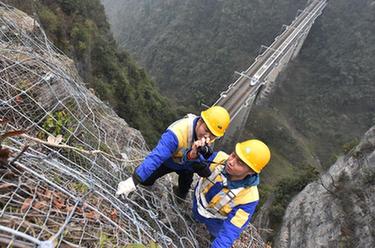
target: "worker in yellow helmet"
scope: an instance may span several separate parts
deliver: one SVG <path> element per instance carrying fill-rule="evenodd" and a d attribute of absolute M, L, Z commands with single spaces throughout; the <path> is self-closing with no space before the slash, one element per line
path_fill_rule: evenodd
<path fill-rule="evenodd" d="M 194 172 L 198 172 L 189 164 L 183 163 L 182 158 L 185 150 L 190 149 L 193 143 L 203 147 L 209 147 L 217 137 L 223 136 L 230 122 L 230 117 L 228 111 L 219 106 L 214 106 L 202 112 L 200 116 L 189 114 L 184 118 L 176 121 L 168 127 L 161 137 L 157 145 L 144 160 L 142 164 L 138 166 L 131 177 L 119 183 L 116 195 L 126 195 L 135 190 L 137 184 L 149 186 L 154 184 L 157 179 L 171 172 L 175 172 L 179 175 L 178 182 L 178 186 L 175 190 L 175 194 L 181 198 L 185 199 L 190 188 Z"/>
<path fill-rule="evenodd" d="M 214 152 L 207 160 L 208 164 L 203 163 L 197 149 L 198 141 L 193 145 L 191 150 L 186 151 L 184 157 L 185 163 L 190 164 L 199 163 L 210 172 L 207 178 L 201 177 L 198 182 L 194 191 L 193 208 L 193 216 L 197 221 L 205 224 L 211 235 L 212 239 L 211 248 L 217 248 L 232 247 L 233 242 L 237 239 L 248 224 L 252 216 L 259 201 L 259 196 L 257 186 L 259 183 L 259 174 L 269 161 L 271 156 L 269 148 L 261 141 L 256 139 L 252 139 L 237 144 L 234 151 L 229 155 L 223 152 Z"/>

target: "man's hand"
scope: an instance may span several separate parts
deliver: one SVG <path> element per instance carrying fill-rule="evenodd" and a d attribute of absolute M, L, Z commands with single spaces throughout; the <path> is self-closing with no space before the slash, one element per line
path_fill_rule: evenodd
<path fill-rule="evenodd" d="M 192 146 L 191 150 L 188 155 L 188 159 L 190 160 L 194 160 L 198 158 L 198 147 L 199 147 L 203 146 L 207 144 L 210 145 L 210 139 L 209 137 L 205 137 L 201 139 L 194 142 Z"/>
<path fill-rule="evenodd" d="M 211 175 L 210 166 L 209 162 L 204 159 L 202 155 L 199 155 L 199 161 L 201 162 L 196 162 L 192 164 L 193 171 L 199 175 L 201 177 L 209 177 Z"/>
<path fill-rule="evenodd" d="M 124 181 L 121 181 L 118 185 L 117 191 L 116 192 L 116 196 L 123 194 L 127 197 L 129 193 L 135 191 L 136 189 L 136 187 L 132 177 L 130 177 Z"/>

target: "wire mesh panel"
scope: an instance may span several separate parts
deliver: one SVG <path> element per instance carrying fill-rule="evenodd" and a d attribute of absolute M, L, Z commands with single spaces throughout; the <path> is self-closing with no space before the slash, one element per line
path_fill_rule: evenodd
<path fill-rule="evenodd" d="M 78 75 L 73 62 L 50 43 L 37 22 L 22 12 L 0 3 L 0 132 L 0 246 L 11 247 L 126 247 L 130 244 L 142 244 L 146 246 L 177 247 L 209 247 L 208 234 L 201 225 L 195 223 L 191 217 L 191 200 L 177 204 L 173 194 L 171 182 L 168 178 L 160 180 L 151 188 L 140 188 L 127 199 L 118 199 L 114 195 L 118 182 L 128 177 L 149 151 L 144 140 L 139 132 L 131 127 L 95 96 L 93 92 L 85 87 Z M 245 237 L 246 242 L 238 243 L 237 247 L 263 247 L 263 241 L 253 233 L 255 229 L 251 226 Z"/>

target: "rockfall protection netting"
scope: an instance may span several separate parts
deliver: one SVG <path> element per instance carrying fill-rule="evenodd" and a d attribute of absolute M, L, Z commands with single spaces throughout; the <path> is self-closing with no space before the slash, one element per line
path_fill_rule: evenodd
<path fill-rule="evenodd" d="M 118 182 L 127 178 L 149 151 L 140 133 L 130 127 L 88 89 L 84 85 L 78 75 L 73 62 L 51 44 L 37 22 L 19 10 L 7 6 L 0 2 L 0 143 L 0 247 L 130 247 L 129 244 L 142 244 L 148 247 L 209 247 L 208 235 L 202 226 L 195 223 L 191 217 L 191 200 L 178 205 L 172 191 L 172 186 L 168 178 L 159 181 L 151 188 L 140 188 L 127 199 L 118 199 L 114 195 Z M 264 247 L 264 243 L 254 229 L 251 225 L 234 247 Z"/>

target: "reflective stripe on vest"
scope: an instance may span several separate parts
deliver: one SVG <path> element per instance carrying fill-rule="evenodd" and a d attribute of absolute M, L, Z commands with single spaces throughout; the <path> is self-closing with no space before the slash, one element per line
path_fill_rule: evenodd
<path fill-rule="evenodd" d="M 197 117 L 198 116 L 192 114 L 188 114 L 182 119 L 178 120 L 171 124 L 168 128 L 168 130 L 172 131 L 176 136 L 178 140 L 178 146 L 177 150 L 173 153 L 172 158 L 175 162 L 180 164 L 185 150 L 190 148 L 192 145 L 194 141 L 193 139 L 194 135 L 194 121 Z"/>

